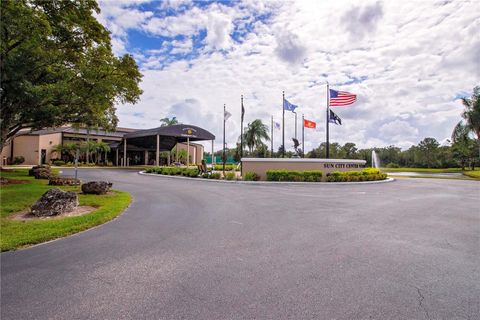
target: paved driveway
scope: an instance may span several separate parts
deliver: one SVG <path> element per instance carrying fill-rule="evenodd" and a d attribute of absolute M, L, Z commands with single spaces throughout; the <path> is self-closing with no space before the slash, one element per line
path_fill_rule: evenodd
<path fill-rule="evenodd" d="M 421 179 L 401 179 L 391 183 L 367 185 L 261 185 L 227 184 L 143 176 L 130 171 L 81 169 L 82 179 L 104 178 L 113 181 L 115 187 L 132 192 L 135 201 L 122 216 L 106 225 L 60 240 L 28 249 L 1 254 L 1 319 L 8 319 L 377 319 L 478 319 L 480 312 L 480 218 L 479 206 L 480 183 L 472 181 Z"/>

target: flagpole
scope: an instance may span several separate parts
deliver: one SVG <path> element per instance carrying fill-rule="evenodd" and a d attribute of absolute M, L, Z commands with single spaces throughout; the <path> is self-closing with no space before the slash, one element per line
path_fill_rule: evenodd
<path fill-rule="evenodd" d="M 243 99 L 243 95 L 241 95 L 241 137 L 240 154 L 240 161 L 243 157 L 243 121 L 244 115 L 243 110 L 244 112 Z M 240 166 L 240 171 L 242 177 L 243 175 L 242 176 L 243 171 L 242 166 Z"/>
<path fill-rule="evenodd" d="M 282 92 L 282 157 L 286 156 L 285 155 L 285 95 L 283 90 Z"/>
<path fill-rule="evenodd" d="M 328 160 L 329 156 L 329 101 L 330 103 L 329 95 L 330 97 L 329 90 L 329 84 L 327 81 L 327 101 L 326 126 L 326 157 Z"/>
<path fill-rule="evenodd" d="M 304 118 L 304 114 L 302 114 L 302 156 L 304 159 L 305 155 L 305 150 L 304 139 L 305 123 Z"/>
<path fill-rule="evenodd" d="M 274 130 L 273 125 L 274 127 L 273 114 L 271 117 L 271 158 L 273 158 L 273 140 Z"/>
<path fill-rule="evenodd" d="M 224 111 L 223 128 L 223 154 L 222 158 L 223 162 L 223 176 L 225 176 L 225 143 L 225 123 L 226 121 L 225 116 L 226 110 L 226 106 L 224 103 Z"/>

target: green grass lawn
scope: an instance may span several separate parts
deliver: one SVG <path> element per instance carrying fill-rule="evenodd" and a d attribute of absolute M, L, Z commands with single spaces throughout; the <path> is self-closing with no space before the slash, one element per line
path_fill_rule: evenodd
<path fill-rule="evenodd" d="M 18 184 L 1 186 L 0 193 L 1 204 L 0 213 L 0 247 L 1 251 L 14 250 L 21 247 L 47 241 L 82 231 L 106 222 L 114 218 L 124 211 L 131 201 L 130 195 L 126 192 L 113 190 L 113 194 L 107 195 L 85 195 L 80 193 L 80 187 L 58 187 L 64 190 L 73 191 L 79 193 L 79 202 L 81 206 L 91 206 L 97 208 L 96 210 L 83 216 L 69 217 L 58 219 L 49 219 L 30 221 L 11 220 L 9 216 L 15 213 L 26 209 L 30 206 L 47 190 L 57 186 L 47 186 L 48 180 L 38 180 L 28 177 L 28 170 L 24 169 L 19 169 L 12 172 L 1 172 L 1 176 L 18 180 L 28 180 L 28 184 Z"/>
<path fill-rule="evenodd" d="M 462 174 L 475 179 L 479 179 L 480 181 L 480 170 L 473 170 L 468 171 L 464 171 Z"/>
<path fill-rule="evenodd" d="M 434 168 L 414 168 L 402 167 L 400 168 L 381 168 L 382 171 L 387 172 L 408 172 L 429 173 L 460 173 L 462 172 L 461 168 L 440 168 L 442 169 Z"/>
<path fill-rule="evenodd" d="M 393 176 L 395 172 L 407 172 L 424 173 L 428 174 L 429 173 L 461 173 L 466 177 L 435 177 L 426 175 L 424 176 L 406 176 L 404 177 L 421 178 L 426 178 L 449 179 L 468 179 L 472 178 L 475 179 L 480 180 L 480 170 L 473 170 L 467 169 L 463 171 L 461 168 L 414 168 L 402 167 L 400 168 L 382 168 L 381 170 L 388 173 L 392 173 Z"/>

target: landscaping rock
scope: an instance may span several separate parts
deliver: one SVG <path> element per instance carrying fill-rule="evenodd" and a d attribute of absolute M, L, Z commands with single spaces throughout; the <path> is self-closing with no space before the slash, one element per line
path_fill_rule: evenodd
<path fill-rule="evenodd" d="M 92 181 L 81 185 L 82 192 L 86 194 L 98 194 L 96 195 L 106 194 L 112 186 L 112 183 L 105 181 Z"/>
<path fill-rule="evenodd" d="M 76 193 L 72 192 L 66 192 L 56 188 L 49 190 L 43 194 L 41 198 L 31 207 L 31 212 L 34 216 L 41 217 L 55 216 L 64 213 L 70 212 L 75 209 L 78 205 L 78 197 Z"/>
<path fill-rule="evenodd" d="M 72 177 L 50 177 L 49 180 L 49 185 L 69 186 L 80 185 L 81 183 L 81 181 Z"/>
<path fill-rule="evenodd" d="M 37 166 L 31 167 L 33 168 L 29 170 L 29 176 L 33 176 L 37 179 L 49 179 L 49 178 L 51 174 L 51 169 L 49 165 L 41 165 Z"/>

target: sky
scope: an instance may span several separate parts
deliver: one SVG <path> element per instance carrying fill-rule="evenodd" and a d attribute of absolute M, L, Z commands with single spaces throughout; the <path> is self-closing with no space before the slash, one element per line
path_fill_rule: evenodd
<path fill-rule="evenodd" d="M 330 142 L 353 142 L 361 148 L 395 145 L 405 149 L 427 137 L 434 137 L 442 144 L 448 139 L 463 110 L 460 98 L 471 94 L 473 87 L 480 84 L 480 1 L 475 0 L 337 1 L 201 1 L 179 0 L 163 1 L 101 0 L 98 20 L 111 31 L 113 50 L 116 55 L 131 54 L 136 60 L 143 75 L 141 86 L 144 92 L 136 105 L 118 105 L 119 126 L 143 129 L 159 127 L 161 118 L 176 116 L 181 123 L 196 125 L 207 129 L 216 136 L 215 147 L 222 148 L 223 104 L 233 116 L 226 122 L 226 141 L 228 147 L 234 147 L 240 133 L 240 96 L 244 95 L 245 124 L 258 118 L 270 127 L 271 117 L 277 122 L 282 123 L 282 91 L 288 101 L 298 106 L 298 137 L 301 137 L 301 115 L 317 123 L 317 129 L 305 129 L 305 150 L 310 150 L 325 141 L 326 83 L 332 88 L 357 94 L 357 103 L 346 107 L 331 107 L 342 120 L 342 125 L 330 125 Z M 295 127 L 294 113 L 286 111 L 285 116 L 285 137 L 287 150 L 292 150 Z M 281 131 L 274 129 L 274 147 L 276 151 L 281 144 Z"/>

